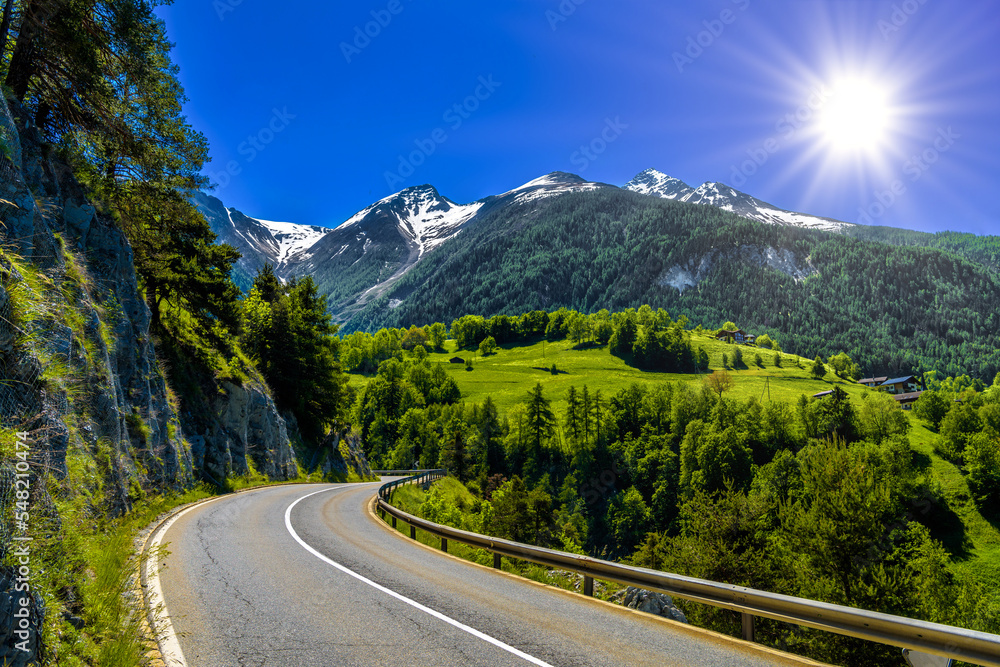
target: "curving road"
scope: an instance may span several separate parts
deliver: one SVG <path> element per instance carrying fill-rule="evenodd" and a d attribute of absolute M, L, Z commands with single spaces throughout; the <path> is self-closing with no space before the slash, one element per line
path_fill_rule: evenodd
<path fill-rule="evenodd" d="M 382 527 L 367 507 L 378 486 L 374 484 L 277 486 L 229 496 L 188 510 L 169 526 L 164 537 L 170 553 L 161 560 L 160 587 L 187 665 L 191 667 L 229 667 L 371 665 L 602 665 L 784 665 L 813 664 L 747 644 L 483 568 L 434 551 Z"/>

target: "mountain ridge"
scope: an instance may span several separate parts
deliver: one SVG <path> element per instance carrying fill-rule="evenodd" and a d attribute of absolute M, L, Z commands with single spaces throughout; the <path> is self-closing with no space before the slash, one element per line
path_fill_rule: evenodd
<path fill-rule="evenodd" d="M 244 289 L 248 289 L 253 276 L 268 262 L 280 278 L 323 272 L 328 261 L 342 271 L 368 261 L 363 257 L 375 245 L 382 249 L 378 259 L 396 266 L 389 274 L 369 266 L 374 282 L 359 290 L 357 299 L 344 307 L 363 305 L 373 295 L 381 294 L 428 254 L 459 234 L 469 224 L 498 209 L 533 202 L 538 203 L 555 196 L 618 187 L 610 184 L 587 181 L 575 173 L 554 171 L 499 194 L 491 195 L 467 204 L 460 204 L 444 196 L 431 184 L 411 186 L 374 202 L 335 227 L 271 221 L 249 216 L 205 192 L 198 192 L 191 198 L 222 242 L 231 244 L 244 255 L 235 268 L 234 280 Z M 646 169 L 620 188 L 646 195 L 689 203 L 714 206 L 760 222 L 838 231 L 851 224 L 783 210 L 720 183 L 706 183 L 696 188 L 656 170 Z M 353 258 L 349 265 L 336 259 L 343 256 Z"/>

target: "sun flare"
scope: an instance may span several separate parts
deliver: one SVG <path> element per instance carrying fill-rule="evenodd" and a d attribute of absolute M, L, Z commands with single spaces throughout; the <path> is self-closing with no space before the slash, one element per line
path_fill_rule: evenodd
<path fill-rule="evenodd" d="M 887 140 L 890 129 L 891 105 L 883 87 L 872 81 L 858 78 L 839 81 L 831 87 L 829 97 L 821 110 L 820 123 L 822 137 L 830 149 L 841 154 L 861 154 L 876 155 Z"/>

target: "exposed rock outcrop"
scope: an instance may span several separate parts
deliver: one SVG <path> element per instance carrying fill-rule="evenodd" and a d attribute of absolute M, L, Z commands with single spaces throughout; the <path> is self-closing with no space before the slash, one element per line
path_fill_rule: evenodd
<path fill-rule="evenodd" d="M 201 477 L 221 482 L 228 474 L 246 474 L 251 468 L 273 479 L 288 479 L 298 473 L 286 426 L 265 386 L 250 380 L 242 385 L 223 383 L 208 401 L 208 416 L 177 415 L 177 406 L 170 403 L 165 375 L 158 360 L 151 331 L 151 314 L 137 284 L 132 250 L 123 232 L 91 203 L 68 167 L 57 160 L 32 126 L 17 118 L 27 116 L 0 103 L 0 139 L 6 148 L 0 160 L 0 236 L 6 247 L 28 263 L 20 270 L 7 259 L 0 261 L 0 345 L 0 384 L 0 418 L 6 426 L 23 425 L 38 433 L 47 465 L 59 474 L 67 474 L 67 457 L 75 452 L 108 460 L 107 476 L 116 511 L 127 511 L 135 481 L 142 487 L 182 487 Z M 15 314 L 27 304 L 31 312 Z M 27 269 L 33 280 L 20 274 Z"/>
<path fill-rule="evenodd" d="M 245 475 L 252 469 L 275 480 L 294 478 L 298 472 L 294 453 L 291 446 L 286 421 L 279 413 L 266 388 L 252 381 L 248 381 L 241 385 L 223 382 L 209 422 L 198 427 L 189 426 L 189 430 L 199 428 L 201 432 L 189 436 L 195 467 L 212 480 L 220 481 L 231 475 Z"/>
<path fill-rule="evenodd" d="M 354 430 L 339 430 L 335 429 L 327 436 L 320 450 L 325 454 L 322 470 L 323 476 L 347 477 L 352 470 L 365 479 L 373 475 L 364 453 L 360 435 Z"/>
<path fill-rule="evenodd" d="M 698 257 L 693 257 L 682 263 L 675 264 L 664 271 L 655 282 L 663 287 L 672 287 L 678 289 L 681 293 L 688 288 L 698 286 L 719 261 L 735 261 L 765 266 L 781 272 L 798 281 L 803 280 L 817 272 L 808 259 L 798 259 L 791 250 L 768 246 L 744 245 L 727 251 L 715 250 Z"/>
<path fill-rule="evenodd" d="M 675 606 L 671 597 L 665 594 L 632 587 L 627 587 L 622 602 L 624 606 L 641 611 L 661 616 L 684 623 L 688 622 L 682 611 Z"/>

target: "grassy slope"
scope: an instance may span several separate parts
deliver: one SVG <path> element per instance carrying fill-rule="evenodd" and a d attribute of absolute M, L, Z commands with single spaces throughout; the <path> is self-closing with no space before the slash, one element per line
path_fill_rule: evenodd
<path fill-rule="evenodd" d="M 600 389 L 604 401 L 620 389 L 634 383 L 651 385 L 667 381 L 681 381 L 696 385 L 702 381 L 704 375 L 646 372 L 632 367 L 603 348 L 575 349 L 569 340 L 502 346 L 495 355 L 483 358 L 475 350 L 457 350 L 454 341 L 448 340 L 445 352 L 428 354 L 431 363 L 443 362 L 448 373 L 456 380 L 467 403 L 480 403 L 489 394 L 503 415 L 522 402 L 536 382 L 541 382 L 556 414 L 561 416 L 566 406 L 565 395 L 571 384 L 581 388 L 585 383 L 591 392 Z M 928 517 L 915 516 L 932 527 L 935 537 L 943 542 L 955 558 L 955 570 L 1000 588 L 1000 522 L 989 520 L 982 515 L 971 498 L 967 482 L 958 467 L 936 455 L 932 442 L 938 436 L 908 412 L 913 427 L 910 437 L 915 457 L 933 484 L 939 485 L 948 509 Z M 765 401 L 770 391 L 770 399 L 794 403 L 803 393 L 807 396 L 839 386 L 856 398 L 868 389 L 830 373 L 822 380 L 815 380 L 809 375 L 810 359 L 784 354 L 781 368 L 773 366 L 773 352 L 742 346 L 745 367 L 730 370 L 736 384 L 727 396 L 744 400 L 752 396 Z M 735 345 L 719 342 L 709 335 L 694 333 L 693 347 L 702 347 L 709 353 L 711 370 L 722 368 L 722 355 L 727 354 L 731 363 Z M 473 359 L 473 370 L 467 371 L 463 364 L 451 364 L 447 361 L 454 356 Z M 754 352 L 760 352 L 764 362 L 763 369 L 753 365 Z M 362 375 L 351 375 L 351 382 L 359 386 L 368 380 Z M 560 372 L 556 375 L 541 369 L 550 367 L 554 362 Z M 795 367 L 796 358 L 802 367 Z"/>
<path fill-rule="evenodd" d="M 431 363 L 443 362 L 448 373 L 456 380 L 466 403 L 480 403 L 490 394 L 501 415 L 526 399 L 527 391 L 540 382 L 555 411 L 561 415 L 565 405 L 565 395 L 572 384 L 579 389 L 586 383 L 590 392 L 601 390 L 602 400 L 633 383 L 649 385 L 669 381 L 682 381 L 696 385 L 703 380 L 703 375 L 649 372 L 632 367 L 603 348 L 574 349 L 574 344 L 567 340 L 501 346 L 495 355 L 481 358 L 476 350 L 457 350 L 453 340 L 448 340 L 445 352 L 428 354 Z M 773 351 L 740 346 L 744 354 L 744 367 L 729 370 L 736 384 L 727 397 L 744 399 L 754 396 L 766 399 L 769 388 L 771 400 L 795 401 L 803 394 L 808 395 L 831 389 L 837 383 L 851 394 L 860 394 L 865 388 L 828 373 L 823 381 L 814 380 L 807 371 L 812 360 L 801 358 L 802 369 L 795 366 L 796 355 L 783 354 L 782 368 L 773 366 Z M 702 347 L 709 353 L 711 370 L 722 368 L 722 354 L 728 354 L 731 363 L 736 345 L 719 342 L 709 335 L 694 333 L 693 347 Z M 454 356 L 473 359 L 473 370 L 467 371 L 463 364 L 451 364 L 447 361 Z M 753 364 L 753 354 L 760 351 L 765 365 L 760 369 Z M 362 375 L 351 375 L 351 382 L 357 386 L 367 381 Z M 556 376 L 541 368 L 549 368 L 554 362 L 559 372 Z"/>
<path fill-rule="evenodd" d="M 990 520 L 982 515 L 972 498 L 966 478 L 957 466 L 937 455 L 933 448 L 933 442 L 938 436 L 910 413 L 909 415 L 913 428 L 910 434 L 910 442 L 918 460 L 924 464 L 930 480 L 940 486 L 941 494 L 946 501 L 949 511 L 941 516 L 932 516 L 928 522 L 934 531 L 934 536 L 942 541 L 952 554 L 956 572 L 973 576 L 994 590 L 1000 589 L 1000 521 Z"/>

